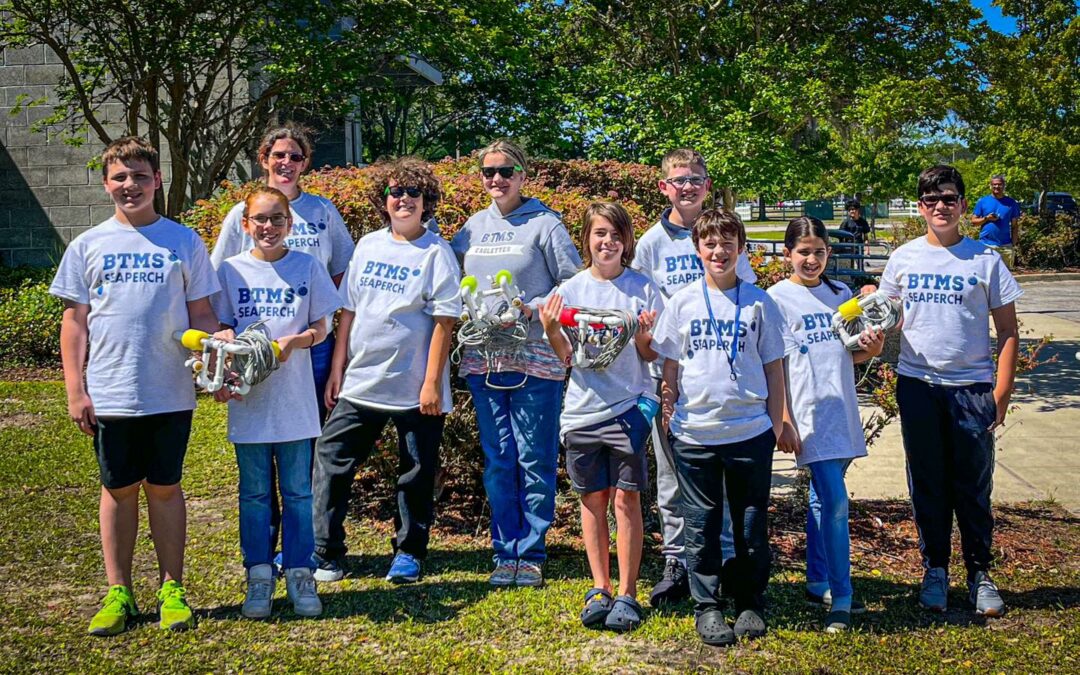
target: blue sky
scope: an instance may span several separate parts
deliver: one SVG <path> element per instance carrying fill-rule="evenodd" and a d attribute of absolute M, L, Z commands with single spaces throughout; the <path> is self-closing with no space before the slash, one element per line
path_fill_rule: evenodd
<path fill-rule="evenodd" d="M 1011 17 L 1004 17 L 999 9 L 991 5 L 991 0 L 972 0 L 972 5 L 981 11 L 991 27 L 1000 32 L 1005 33 L 1010 33 L 1016 30 L 1016 20 Z"/>

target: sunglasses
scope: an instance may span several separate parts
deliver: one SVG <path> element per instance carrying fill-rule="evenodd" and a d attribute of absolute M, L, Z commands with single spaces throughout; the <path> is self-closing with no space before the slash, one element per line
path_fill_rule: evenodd
<path fill-rule="evenodd" d="M 261 226 L 266 226 L 268 222 L 278 227 L 286 225 L 288 221 L 288 217 L 284 215 L 267 216 L 262 214 L 254 216 L 248 216 L 247 219 L 256 223 Z"/>
<path fill-rule="evenodd" d="M 272 159 L 277 160 L 283 160 L 287 158 L 294 163 L 301 163 L 306 159 L 305 155 L 297 153 L 290 153 L 282 151 L 271 151 L 269 154 Z"/>
<path fill-rule="evenodd" d="M 664 182 L 675 186 L 681 188 L 689 184 L 695 187 L 699 187 L 704 185 L 707 179 L 705 176 L 693 175 L 688 176 L 682 176 L 671 178 L 666 178 Z"/>
<path fill-rule="evenodd" d="M 503 178 L 508 179 L 512 177 L 515 171 L 523 171 L 523 167 L 516 165 L 511 166 L 489 167 L 482 167 L 481 172 L 484 178 L 491 179 L 497 174 Z"/>
<path fill-rule="evenodd" d="M 921 196 L 919 200 L 922 204 L 928 208 L 934 208 L 939 202 L 948 207 L 954 207 L 964 196 L 955 194 L 940 195 L 930 194 Z"/>
<path fill-rule="evenodd" d="M 421 188 L 415 187 L 392 186 L 384 189 L 384 194 L 399 199 L 407 194 L 411 198 L 419 198 L 423 193 Z"/>

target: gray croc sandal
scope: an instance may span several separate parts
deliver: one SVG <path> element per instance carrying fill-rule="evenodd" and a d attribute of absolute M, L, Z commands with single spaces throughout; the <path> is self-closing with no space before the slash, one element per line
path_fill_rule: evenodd
<path fill-rule="evenodd" d="M 734 628 L 734 634 L 739 638 L 757 638 L 765 635 L 767 630 L 767 626 L 761 611 L 754 609 L 744 609 L 738 616 Z"/>
<path fill-rule="evenodd" d="M 642 616 L 643 610 L 640 604 L 633 598 L 627 595 L 620 595 L 615 600 L 613 605 L 604 622 L 604 627 L 615 632 L 628 632 L 637 628 L 642 622 Z"/>
<path fill-rule="evenodd" d="M 612 609 L 613 600 L 611 594 L 602 589 L 594 588 L 586 593 L 583 608 L 580 614 L 580 618 L 583 625 L 588 628 L 598 628 L 602 626 Z"/>
<path fill-rule="evenodd" d="M 726 623 L 721 609 L 710 609 L 697 616 L 695 622 L 696 630 L 705 644 L 713 646 L 730 646 L 736 643 L 735 631 Z"/>

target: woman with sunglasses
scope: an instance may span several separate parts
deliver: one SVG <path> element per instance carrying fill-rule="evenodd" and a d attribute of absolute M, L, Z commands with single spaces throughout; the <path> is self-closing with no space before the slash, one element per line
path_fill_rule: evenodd
<path fill-rule="evenodd" d="M 292 123 L 269 129 L 260 142 L 257 155 L 265 183 L 287 195 L 292 222 L 285 239 L 285 248 L 312 255 L 325 266 L 335 285 L 339 285 L 354 250 L 354 242 L 339 212 L 329 199 L 301 191 L 298 178 L 310 167 L 313 148 L 307 129 Z M 216 270 L 227 259 L 254 247 L 254 242 L 242 227 L 245 202 L 241 201 L 233 207 L 223 221 L 220 233 L 211 255 L 211 262 Z M 335 343 L 333 332 L 310 350 L 319 418 L 320 422 L 326 418 L 324 394 Z M 276 490 L 272 490 L 272 542 L 276 545 L 280 516 Z M 342 577 L 320 569 L 315 573 L 318 581 L 334 581 Z"/>
<path fill-rule="evenodd" d="M 537 311 L 557 283 L 574 276 L 581 269 L 581 258 L 558 214 L 536 199 L 520 195 L 529 168 L 524 151 L 510 140 L 500 139 L 483 148 L 478 155 L 483 186 L 493 200 L 490 207 L 473 215 L 450 243 L 468 275 L 475 276 L 484 289 L 501 270 L 509 271 L 524 303 L 523 310 L 530 320 L 523 358 L 496 357 L 489 362 L 475 347 L 464 350 L 459 370 L 472 393 L 485 460 L 484 483 L 491 509 L 495 568 L 489 580 L 493 586 L 542 586 L 542 565 L 546 558 L 545 535 L 554 517 L 559 420 L 566 368 L 544 338 Z"/>

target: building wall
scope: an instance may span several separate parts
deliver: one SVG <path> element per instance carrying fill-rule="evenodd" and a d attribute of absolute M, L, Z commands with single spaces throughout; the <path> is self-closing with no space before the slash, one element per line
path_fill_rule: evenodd
<path fill-rule="evenodd" d="M 0 265 L 50 266 L 57 264 L 66 245 L 76 236 L 111 216 L 113 208 L 101 185 L 100 172 L 86 167 L 100 153 L 102 144 L 95 134 L 89 135 L 82 146 L 76 147 L 63 143 L 59 128 L 32 133 L 29 126 L 53 113 L 51 104 L 56 102 L 55 86 L 62 80 L 63 68 L 49 48 L 39 45 L 22 49 L 3 48 L 0 52 Z M 347 156 L 344 128 L 339 124 L 320 128 L 312 168 L 345 165 Z M 101 117 L 109 134 L 116 137 L 124 133 L 122 105 L 114 104 L 103 107 Z M 242 179 L 260 174 L 257 163 L 241 156 L 229 177 Z M 162 153 L 162 173 L 167 189 L 170 173 L 167 148 L 158 148 Z M 20 100 L 26 101 L 44 99 L 45 105 L 23 107 L 14 115 L 10 114 Z"/>
<path fill-rule="evenodd" d="M 61 78 L 63 69 L 50 51 L 40 45 L 23 49 L 3 49 L 0 71 L 0 263 L 8 265 L 48 265 L 57 263 L 64 246 L 93 223 L 103 220 L 112 212 L 98 179 L 86 165 L 100 149 L 95 142 L 77 148 L 62 143 L 58 133 L 35 133 L 30 131 L 30 125 L 52 113 L 51 105 L 24 107 L 15 115 L 10 114 L 21 96 L 32 100 L 44 97 L 47 103 L 56 102 L 54 86 Z"/>

